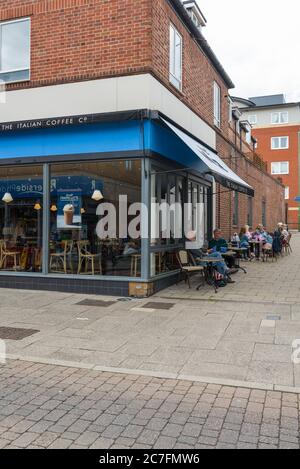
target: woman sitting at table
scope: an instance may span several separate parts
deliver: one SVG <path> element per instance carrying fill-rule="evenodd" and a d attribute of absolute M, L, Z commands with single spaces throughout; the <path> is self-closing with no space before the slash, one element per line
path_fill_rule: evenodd
<path fill-rule="evenodd" d="M 240 235 L 239 234 L 240 240 L 240 247 L 248 250 L 245 253 L 245 259 L 251 260 L 254 256 L 254 255 L 251 251 L 251 247 L 249 242 L 250 238 L 249 237 L 249 233 L 251 237 L 251 235 L 249 231 L 249 228 L 246 224 L 245 226 L 241 228 Z"/>

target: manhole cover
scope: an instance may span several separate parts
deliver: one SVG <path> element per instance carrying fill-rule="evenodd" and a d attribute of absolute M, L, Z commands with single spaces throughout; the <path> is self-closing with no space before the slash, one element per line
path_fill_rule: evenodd
<path fill-rule="evenodd" d="M 281 316 L 279 315 L 267 315 L 267 320 L 279 321 L 281 320 Z"/>
<path fill-rule="evenodd" d="M 150 302 L 143 306 L 143 308 L 152 309 L 169 310 L 176 304 L 172 303 L 166 303 L 154 302 Z"/>
<path fill-rule="evenodd" d="M 0 339 L 5 340 L 5 339 L 14 340 L 21 340 L 32 335 L 37 333 L 40 332 L 39 330 L 25 329 L 18 328 L 0 327 Z"/>
<path fill-rule="evenodd" d="M 108 307 L 116 303 L 113 301 L 109 301 L 95 300 L 87 299 L 75 304 L 79 305 L 95 307 Z"/>

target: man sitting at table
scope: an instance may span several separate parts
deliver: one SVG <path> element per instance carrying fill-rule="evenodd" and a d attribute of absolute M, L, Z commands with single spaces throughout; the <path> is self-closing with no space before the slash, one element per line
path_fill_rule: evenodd
<path fill-rule="evenodd" d="M 216 229 L 213 234 L 213 238 L 209 243 L 209 249 L 218 252 L 222 251 L 223 249 L 228 250 L 229 246 L 225 239 L 222 235 L 222 233 L 220 229 Z M 235 264 L 235 260 L 234 256 L 227 256 L 226 258 L 226 262 L 229 268 L 232 269 L 232 273 L 238 272 L 236 271 L 238 270 L 234 270 Z"/>
<path fill-rule="evenodd" d="M 208 259 L 216 259 L 216 261 L 213 265 L 219 274 L 220 273 L 224 277 L 225 283 L 229 283 L 231 284 L 236 283 L 230 278 L 231 270 L 227 266 L 222 256 L 219 252 L 204 252 L 207 250 L 203 247 L 198 249 L 189 249 L 189 251 L 198 265 L 202 265 L 205 263 L 200 261 L 201 258 L 203 260 Z M 195 243 L 197 239 L 197 235 L 195 231 L 188 232 L 187 238 L 189 241 Z"/>

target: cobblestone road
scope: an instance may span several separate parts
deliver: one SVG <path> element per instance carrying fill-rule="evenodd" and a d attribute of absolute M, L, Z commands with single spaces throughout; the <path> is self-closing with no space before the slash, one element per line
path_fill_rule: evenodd
<path fill-rule="evenodd" d="M 123 375 L 19 361 L 11 361 L 0 367 L 0 448 L 119 448 L 169 449 L 206 448 L 299 448 L 299 395 L 294 394 L 210 385 L 192 382 L 131 375 Z"/>

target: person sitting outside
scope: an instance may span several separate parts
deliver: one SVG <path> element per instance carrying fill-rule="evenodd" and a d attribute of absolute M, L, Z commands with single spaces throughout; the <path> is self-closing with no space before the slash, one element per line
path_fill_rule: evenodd
<path fill-rule="evenodd" d="M 240 247 L 247 250 L 245 253 L 245 260 L 252 260 L 253 257 L 255 257 L 253 253 L 251 251 L 251 247 L 249 241 L 250 240 L 249 236 L 250 232 L 249 233 L 249 228 L 246 224 L 245 226 L 241 228 L 240 235 L 239 234 L 240 240 Z"/>
<path fill-rule="evenodd" d="M 207 250 L 205 246 L 202 248 L 189 249 L 190 254 L 192 255 L 195 261 L 199 265 L 203 265 L 203 262 L 200 260 L 210 259 L 214 259 L 217 261 L 213 265 L 217 272 L 223 276 L 225 283 L 229 283 L 231 284 L 235 283 L 231 278 L 230 273 L 231 275 L 231 270 L 227 266 L 220 252 L 212 252 L 211 250 Z M 189 241 L 195 243 L 197 239 L 197 235 L 195 231 L 188 232 L 187 238 Z"/>
<path fill-rule="evenodd" d="M 223 236 L 222 237 L 222 232 L 220 229 L 216 229 L 213 234 L 213 238 L 209 243 L 209 249 L 215 252 L 220 252 L 224 250 L 228 250 L 229 247 L 227 242 Z M 235 268 L 235 260 L 234 256 L 228 256 L 226 259 L 227 264 L 233 273 L 237 272 L 237 269 L 233 269 Z"/>

